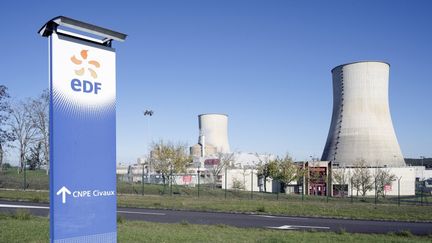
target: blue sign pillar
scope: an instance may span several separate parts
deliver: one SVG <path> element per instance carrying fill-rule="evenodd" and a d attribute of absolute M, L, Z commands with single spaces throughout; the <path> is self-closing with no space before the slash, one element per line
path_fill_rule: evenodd
<path fill-rule="evenodd" d="M 117 242 L 116 215 L 116 115 L 115 106 L 116 96 L 115 51 L 111 46 L 112 40 L 124 40 L 127 35 L 61 16 L 47 22 L 38 33 L 49 38 L 50 80 L 50 211 L 50 240 L 57 243 L 76 242 Z M 72 29 L 104 38 L 99 39 L 68 31 Z"/>

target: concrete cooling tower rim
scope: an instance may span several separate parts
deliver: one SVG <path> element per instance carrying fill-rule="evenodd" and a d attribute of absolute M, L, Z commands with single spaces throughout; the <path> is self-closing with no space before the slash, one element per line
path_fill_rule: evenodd
<path fill-rule="evenodd" d="M 385 61 L 373 60 L 367 60 L 365 61 L 361 61 L 351 62 L 343 64 L 337 66 L 332 69 L 331 68 L 331 73 L 333 73 L 333 71 L 339 68 L 353 64 L 366 63 L 380 63 L 387 64 L 390 68 L 390 64 L 389 63 Z"/>
<path fill-rule="evenodd" d="M 206 114 L 202 114 L 198 115 L 198 117 L 212 115 L 217 115 L 229 117 L 228 116 L 227 114 L 219 113 L 204 113 Z"/>

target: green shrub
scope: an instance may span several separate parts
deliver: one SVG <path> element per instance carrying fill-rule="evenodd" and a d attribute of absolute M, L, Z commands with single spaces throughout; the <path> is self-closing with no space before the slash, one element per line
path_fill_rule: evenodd
<path fill-rule="evenodd" d="M 408 230 L 404 230 L 400 231 L 396 233 L 395 234 L 395 235 L 405 237 L 411 237 L 413 236 L 411 232 Z"/>
<path fill-rule="evenodd" d="M 339 228 L 338 232 L 337 230 L 336 232 L 341 235 L 343 235 L 347 233 L 346 229 L 344 228 Z"/>
<path fill-rule="evenodd" d="M 266 212 L 266 209 L 264 205 L 260 205 L 262 206 L 257 207 L 257 211 L 260 212 Z"/>
<path fill-rule="evenodd" d="M 117 217 L 117 223 L 119 224 L 123 224 L 124 220 L 124 217 L 119 215 Z"/>
<path fill-rule="evenodd" d="M 189 225 L 189 222 L 186 220 L 182 220 L 180 223 L 180 225 L 187 226 Z"/>

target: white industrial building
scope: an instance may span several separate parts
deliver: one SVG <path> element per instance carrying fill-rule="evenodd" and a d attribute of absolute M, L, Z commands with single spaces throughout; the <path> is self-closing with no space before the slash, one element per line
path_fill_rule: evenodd
<path fill-rule="evenodd" d="M 415 191 L 416 175 L 415 168 L 411 167 L 402 167 L 380 168 L 372 168 L 367 168 L 371 177 L 370 185 L 372 189 L 366 192 L 366 196 L 374 196 L 375 194 L 374 177 L 379 169 L 386 170 L 389 174 L 394 175 L 396 179 L 390 184 L 386 186 L 384 191 L 386 196 L 398 196 L 398 192 L 402 196 L 410 196 L 415 195 Z M 350 179 L 354 173 L 355 168 L 333 168 L 331 174 L 341 173 L 345 173 L 347 177 L 345 187 L 345 191 L 344 195 L 351 196 L 351 192 L 353 196 L 361 195 L 361 191 L 357 192 L 351 183 Z M 336 195 L 335 189 L 339 184 L 333 176 L 332 182 L 333 188 L 333 195 Z"/>
<path fill-rule="evenodd" d="M 227 165 L 227 172 L 229 175 L 231 181 L 231 177 L 236 178 L 241 176 L 237 173 L 238 171 L 249 170 L 257 167 L 261 163 L 265 163 L 270 160 L 275 158 L 275 156 L 270 154 L 262 154 L 242 152 L 235 152 L 233 153 L 221 153 L 210 155 L 203 157 L 193 157 L 193 166 L 187 170 L 190 173 L 197 173 L 198 169 L 202 173 L 201 182 L 206 183 L 212 183 L 216 182 L 216 185 L 219 186 L 225 187 L 224 177 L 225 175 L 225 170 L 222 164 L 227 162 L 223 160 L 229 160 L 229 163 Z M 217 175 L 215 175 L 217 170 L 221 172 Z M 230 183 L 227 188 L 231 188 Z"/>
<path fill-rule="evenodd" d="M 231 157 L 232 161 L 229 165 L 230 168 L 254 168 L 261 163 L 265 163 L 271 160 L 276 158 L 276 156 L 271 154 L 262 154 L 247 152 L 235 152 L 231 153 L 222 153 L 204 156 L 205 157 L 193 157 L 194 165 L 196 167 L 202 167 L 202 168 L 206 167 L 206 161 L 217 159 L 220 157 Z"/>
<path fill-rule="evenodd" d="M 274 192 L 277 190 L 275 185 L 272 179 L 267 179 L 265 187 L 264 186 L 264 180 L 257 175 L 257 169 L 249 169 L 243 168 L 245 169 L 231 169 L 227 170 L 226 176 L 225 178 L 225 173 L 222 173 L 222 179 L 221 177 L 222 185 L 222 189 L 237 190 L 251 191 L 260 192 L 264 192 L 264 187 L 266 192 Z"/>
<path fill-rule="evenodd" d="M 410 168 L 414 168 L 416 177 L 417 180 L 422 181 L 427 180 L 432 178 L 432 169 L 426 169 L 426 167 L 424 166 L 413 166 Z"/>
<path fill-rule="evenodd" d="M 116 175 L 121 176 L 127 175 L 129 171 L 129 165 L 124 164 L 120 163 L 116 165 Z"/>
<path fill-rule="evenodd" d="M 233 166 L 236 168 L 254 168 L 261 163 L 265 163 L 276 158 L 276 156 L 271 154 L 262 154 L 247 152 L 235 152 L 233 155 L 234 159 Z"/>

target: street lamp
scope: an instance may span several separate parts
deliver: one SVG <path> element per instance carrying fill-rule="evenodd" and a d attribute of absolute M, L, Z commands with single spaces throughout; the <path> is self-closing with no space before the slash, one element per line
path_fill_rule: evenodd
<path fill-rule="evenodd" d="M 154 111 L 150 109 L 148 110 L 146 109 L 143 113 L 144 117 L 148 116 L 150 117 L 154 115 Z M 149 142 L 148 140 L 149 143 L 151 139 L 149 125 L 149 120 L 151 119 L 147 119 L 147 132 Z"/>
<path fill-rule="evenodd" d="M 302 190 L 302 203 L 304 200 L 305 191 L 306 187 L 305 189 L 306 181 L 306 171 L 305 162 L 303 162 L 302 167 L 302 188 L 301 186 Z"/>
<path fill-rule="evenodd" d="M 253 169 L 251 166 L 251 201 L 253 198 Z"/>
<path fill-rule="evenodd" d="M 199 199 L 200 187 L 200 174 L 201 162 L 198 167 L 197 173 L 198 177 L 198 188 L 197 186 L 198 193 L 197 194 Z"/>
<path fill-rule="evenodd" d="M 144 195 L 144 183 L 145 185 L 144 179 L 145 163 L 143 163 L 142 166 L 143 166 L 142 171 L 142 195 Z M 146 109 L 143 113 L 144 117 L 149 116 L 149 117 L 153 116 L 154 112 L 153 110 L 148 110 Z M 149 119 L 147 119 L 147 132 L 149 142 L 151 140 L 149 126 Z"/>
<path fill-rule="evenodd" d="M 224 175 L 225 179 L 225 200 L 227 197 L 227 167 L 229 166 L 225 165 L 225 177 Z"/>
<path fill-rule="evenodd" d="M 154 112 L 153 110 L 146 110 L 143 112 L 145 117 L 146 116 L 148 115 L 151 116 L 155 113 Z"/>
<path fill-rule="evenodd" d="M 170 162 L 170 175 L 169 179 L 170 177 L 169 183 L 170 181 L 170 196 L 172 196 L 172 191 L 173 175 L 173 166 L 171 160 Z"/>
<path fill-rule="evenodd" d="M 25 160 L 23 163 L 23 173 L 24 177 L 23 186 L 23 190 L 26 190 L 26 184 L 27 186 L 26 177 L 26 167 L 27 163 Z"/>
<path fill-rule="evenodd" d="M 425 157 L 424 156 L 420 156 L 422 164 L 421 162 L 421 166 L 424 167 L 424 159 Z M 424 168 L 422 168 L 422 177 L 420 181 L 424 180 Z"/>
<path fill-rule="evenodd" d="M 144 197 L 144 173 L 145 167 L 144 169 L 145 166 L 143 162 L 142 167 L 142 194 Z"/>
<path fill-rule="evenodd" d="M 398 176 L 398 206 L 400 206 L 400 181 L 402 177 L 401 175 L 399 178 Z"/>

